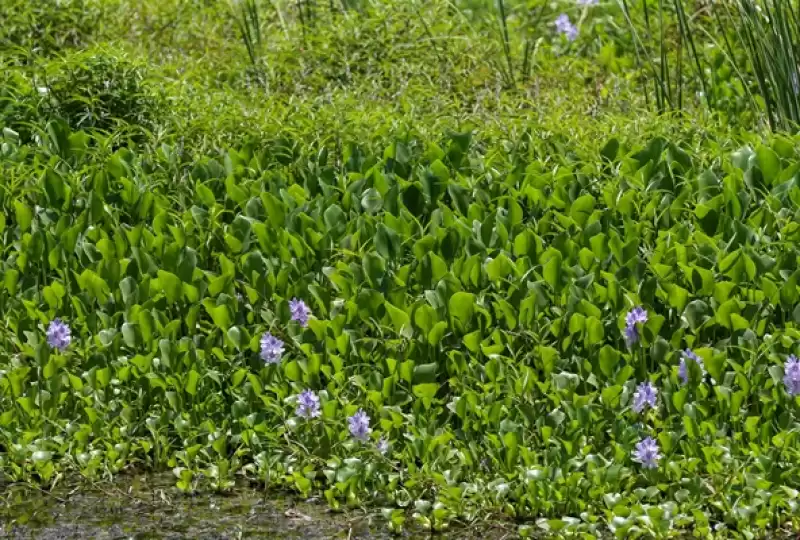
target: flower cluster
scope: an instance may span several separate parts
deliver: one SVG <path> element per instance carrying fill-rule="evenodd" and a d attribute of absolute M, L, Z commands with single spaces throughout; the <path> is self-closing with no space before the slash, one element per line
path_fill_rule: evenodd
<path fill-rule="evenodd" d="M 276 364 L 280 363 L 282 355 L 284 351 L 284 342 L 274 336 L 269 332 L 265 332 L 262 336 L 260 344 L 261 344 L 261 357 L 264 362 L 268 364 Z"/>
<path fill-rule="evenodd" d="M 632 407 L 635 412 L 641 413 L 647 405 L 651 408 L 656 408 L 658 390 L 650 381 L 639 384 L 634 394 Z"/>
<path fill-rule="evenodd" d="M 298 322 L 301 327 L 307 327 L 309 317 L 312 313 L 304 301 L 294 298 L 289 302 L 289 306 L 292 320 Z"/>
<path fill-rule="evenodd" d="M 69 326 L 63 322 L 59 318 L 55 318 L 50 324 L 46 332 L 47 340 L 49 346 L 62 352 L 67 349 L 71 342 L 71 332 Z"/>
<path fill-rule="evenodd" d="M 578 30 L 576 26 L 572 23 L 568 15 L 563 13 L 557 17 L 554 23 L 557 31 L 561 34 L 565 36 L 569 41 L 573 41 L 577 38 L 578 34 Z"/>
<path fill-rule="evenodd" d="M 637 443 L 633 455 L 633 459 L 641 464 L 645 468 L 652 469 L 656 468 L 661 456 L 657 442 L 651 437 L 647 437 Z"/>
<path fill-rule="evenodd" d="M 320 399 L 312 390 L 305 390 L 298 396 L 298 405 L 296 411 L 297 416 L 305 418 L 315 418 L 321 416 L 320 403 Z"/>
<path fill-rule="evenodd" d="M 348 418 L 349 428 L 351 435 L 358 440 L 365 441 L 367 440 L 372 430 L 369 426 L 370 418 L 362 409 L 358 409 L 358 411 L 352 416 Z"/>
<path fill-rule="evenodd" d="M 641 307 L 635 307 L 630 310 L 626 316 L 626 326 L 624 330 L 624 338 L 629 347 L 638 342 L 640 338 L 638 325 L 644 325 L 648 320 L 648 314 L 646 310 Z"/>

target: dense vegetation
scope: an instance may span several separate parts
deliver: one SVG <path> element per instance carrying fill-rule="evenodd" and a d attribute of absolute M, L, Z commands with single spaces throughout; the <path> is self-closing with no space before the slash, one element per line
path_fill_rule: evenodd
<path fill-rule="evenodd" d="M 80 0 L 36 4 L 14 0 L 0 7 L 0 479 L 51 487 L 69 474 L 98 480 L 136 470 L 173 470 L 180 491 L 234 490 L 236 481 L 323 497 L 332 508 L 365 505 L 382 508 L 387 527 L 400 532 L 407 524 L 438 529 L 485 519 L 508 521 L 520 535 L 755 537 L 797 530 L 800 493 L 798 422 L 800 311 L 800 173 L 797 76 L 800 47 L 793 4 L 779 0 L 703 6 L 676 1 L 641 4 L 442 1 L 265 2 Z"/>

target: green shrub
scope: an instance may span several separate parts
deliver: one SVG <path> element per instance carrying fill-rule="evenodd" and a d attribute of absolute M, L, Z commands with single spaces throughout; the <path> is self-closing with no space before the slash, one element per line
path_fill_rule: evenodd
<path fill-rule="evenodd" d="M 144 66 L 118 51 L 103 48 L 69 55 L 46 66 L 41 89 L 47 93 L 48 99 L 42 101 L 41 106 L 44 115 L 48 117 L 60 117 L 75 129 L 93 128 L 107 130 L 120 123 L 137 125 L 147 128 L 151 127 L 158 109 L 158 99 L 146 79 L 146 72 Z"/>
<path fill-rule="evenodd" d="M 35 2 L 24 0 L 4 0 L 0 5 L 0 49 L 11 55 L 21 59 L 30 54 L 49 56 L 60 53 L 67 48 L 85 46 L 104 18 L 103 13 L 103 2 L 95 0 L 47 0 Z"/>

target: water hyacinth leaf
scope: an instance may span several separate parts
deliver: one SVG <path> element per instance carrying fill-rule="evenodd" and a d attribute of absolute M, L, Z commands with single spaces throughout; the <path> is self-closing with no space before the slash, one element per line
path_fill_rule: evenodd
<path fill-rule="evenodd" d="M 21 231 L 26 231 L 30 229 L 33 218 L 33 214 L 30 208 L 21 200 L 15 200 L 14 205 L 15 215 L 16 221 Z"/>
<path fill-rule="evenodd" d="M 182 282 L 175 274 L 162 270 L 158 270 L 158 276 L 157 281 L 152 283 L 157 286 L 159 290 L 163 292 L 170 303 L 174 303 L 181 299 L 183 294 Z"/>
<path fill-rule="evenodd" d="M 570 207 L 569 213 L 571 218 L 577 222 L 580 227 L 584 226 L 593 212 L 595 204 L 595 198 L 587 193 L 575 200 Z"/>
<path fill-rule="evenodd" d="M 441 342 L 445 335 L 447 331 L 448 325 L 446 321 L 440 321 L 435 324 L 428 334 L 427 338 L 430 345 L 435 346 Z"/>
<path fill-rule="evenodd" d="M 346 219 L 346 215 L 339 205 L 334 204 L 327 208 L 324 213 L 324 221 L 327 229 L 330 231 L 344 230 Z"/>
<path fill-rule="evenodd" d="M 389 261 L 394 261 L 400 257 L 401 251 L 400 241 L 396 232 L 386 226 L 381 222 L 377 227 L 376 233 L 374 239 L 375 246 L 379 254 L 385 259 Z"/>
<path fill-rule="evenodd" d="M 135 324 L 125 323 L 122 326 L 122 331 L 123 339 L 125 343 L 128 347 L 135 348 L 138 343 L 136 329 Z"/>
<path fill-rule="evenodd" d="M 613 162 L 616 158 L 619 151 L 620 146 L 619 142 L 617 138 L 612 138 L 604 145 L 599 154 L 608 162 Z"/>
<path fill-rule="evenodd" d="M 448 310 L 452 319 L 456 324 L 457 328 L 464 330 L 472 319 L 475 307 L 475 297 L 473 294 L 459 291 L 452 295 L 448 303 Z"/>
<path fill-rule="evenodd" d="M 369 213 L 375 214 L 380 211 L 383 205 L 383 199 L 378 191 L 374 188 L 370 188 L 365 191 L 362 197 L 361 202 L 362 207 Z"/>
<path fill-rule="evenodd" d="M 428 335 L 437 321 L 436 311 L 429 305 L 423 304 L 416 308 L 414 312 L 414 322 L 424 335 Z"/>
<path fill-rule="evenodd" d="M 410 318 L 406 311 L 387 302 L 384 305 L 394 328 L 398 334 L 406 335 L 410 337 L 411 330 Z"/>
<path fill-rule="evenodd" d="M 413 386 L 413 393 L 415 397 L 422 400 L 426 408 L 429 408 L 431 400 L 435 397 L 436 392 L 438 391 L 439 385 L 435 383 L 426 383 L 422 384 L 418 384 Z"/>
<path fill-rule="evenodd" d="M 555 289 L 558 289 L 561 279 L 562 261 L 562 257 L 560 253 L 554 250 L 548 250 L 549 258 L 548 256 L 543 266 L 543 275 L 545 282 Z"/>
<path fill-rule="evenodd" d="M 762 173 L 766 182 L 769 184 L 775 184 L 779 177 L 781 169 L 780 159 L 773 149 L 761 144 L 756 150 L 755 155 L 758 166 Z"/>
<path fill-rule="evenodd" d="M 490 260 L 486 265 L 486 271 L 489 279 L 495 282 L 505 278 L 510 274 L 515 271 L 515 267 L 504 253 L 500 253 L 498 256 Z"/>
<path fill-rule="evenodd" d="M 603 403 L 612 408 L 616 408 L 619 406 L 622 393 L 623 387 L 619 385 L 615 385 L 604 388 L 601 393 L 601 396 Z"/>
<path fill-rule="evenodd" d="M 703 300 L 694 300 L 688 304 L 684 312 L 684 316 L 691 329 L 696 332 L 707 320 L 708 305 Z"/>
<path fill-rule="evenodd" d="M 676 411 L 683 412 L 684 408 L 688 394 L 688 388 L 684 387 L 677 391 L 672 394 L 671 400 L 674 407 Z"/>
<path fill-rule="evenodd" d="M 230 309 L 225 305 L 216 306 L 208 299 L 202 303 L 206 311 L 212 319 L 216 327 L 226 332 L 231 325 Z"/>
<path fill-rule="evenodd" d="M 197 386 L 200 379 L 200 374 L 193 369 L 188 373 L 185 384 L 184 388 L 187 393 L 192 396 L 195 396 L 197 392 Z"/>
<path fill-rule="evenodd" d="M 297 361 L 293 360 L 285 363 L 283 368 L 284 374 L 289 380 L 294 381 L 298 381 L 302 380 L 302 372 L 300 366 Z"/>
<path fill-rule="evenodd" d="M 599 352 L 599 366 L 602 373 L 607 377 L 612 377 L 620 359 L 620 355 L 618 351 L 607 345 L 604 345 Z"/>
<path fill-rule="evenodd" d="M 536 357 L 539 361 L 541 368 L 545 374 L 549 376 L 555 368 L 556 361 L 558 358 L 558 352 L 555 348 L 547 346 L 539 346 L 537 349 L 537 353 Z"/>

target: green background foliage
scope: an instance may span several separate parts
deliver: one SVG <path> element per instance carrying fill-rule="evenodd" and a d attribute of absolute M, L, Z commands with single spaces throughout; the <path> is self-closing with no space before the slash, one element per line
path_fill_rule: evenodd
<path fill-rule="evenodd" d="M 408 520 L 435 530 L 488 517 L 517 521 L 521 536 L 540 533 L 633 536 L 777 534 L 798 528 L 797 401 L 783 389 L 783 364 L 800 336 L 800 161 L 797 136 L 768 108 L 775 85 L 759 95 L 759 70 L 742 44 L 721 44 L 727 28 L 702 7 L 684 28 L 662 4 L 658 42 L 647 42 L 644 13 L 631 6 L 516 3 L 497 6 L 473 2 L 246 3 L 66 1 L 59 9 L 14 4 L 4 15 L 0 109 L 0 471 L 3 481 L 54 485 L 66 473 L 97 479 L 140 469 L 173 471 L 179 491 L 230 490 L 243 478 L 269 489 L 321 495 L 332 508 L 367 504 L 381 507 L 388 527 L 399 532 Z M 635 444 L 647 435 L 656 438 L 664 455 L 657 470 L 645 470 L 630 458 Z M 650 312 L 639 343 L 629 349 L 622 336 L 627 310 L 640 305 Z M 70 324 L 74 342 L 63 354 L 48 347 L 44 331 L 56 316 Z M 657 408 L 638 415 L 630 409 L 636 386 L 647 379 L 659 388 Z M 319 393 L 323 416 L 310 421 L 295 416 L 297 395 L 307 388 Z M 281 364 L 264 365 L 258 343 L 266 330 L 286 341 Z M 346 419 L 361 407 L 371 417 L 372 438 L 365 444 L 350 438 Z M 703 359 L 708 374 L 693 371 L 687 385 L 677 375 L 680 352 L 689 347 Z M 551 19 L 564 10 L 581 29 L 574 43 L 554 32 Z M 288 300 L 304 298 L 314 314 L 306 329 L 290 321 Z M 391 441 L 385 456 L 375 449 L 379 436 Z M 698 47 L 689 57 L 688 31 Z"/>

